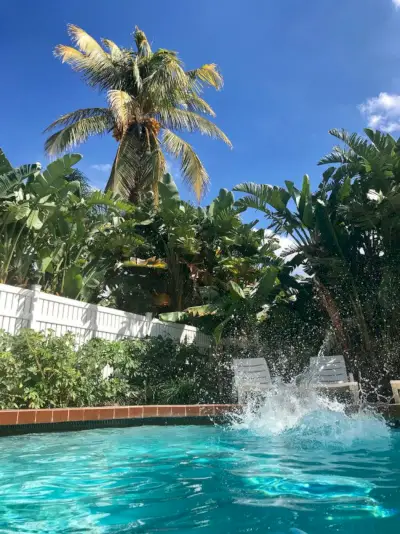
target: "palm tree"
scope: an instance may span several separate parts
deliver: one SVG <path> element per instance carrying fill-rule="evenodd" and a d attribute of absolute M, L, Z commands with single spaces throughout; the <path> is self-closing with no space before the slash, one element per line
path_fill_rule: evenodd
<path fill-rule="evenodd" d="M 181 172 L 188 185 L 199 200 L 209 184 L 209 176 L 193 147 L 174 132 L 198 132 L 224 141 L 230 147 L 230 140 L 214 123 L 207 119 L 205 115 L 215 116 L 214 111 L 200 95 L 207 85 L 219 90 L 223 84 L 223 79 L 215 64 L 207 64 L 197 69 L 186 71 L 176 52 L 164 49 L 153 52 L 143 31 L 136 27 L 134 34 L 136 50 L 117 47 L 115 43 L 107 39 L 102 40 L 103 47 L 82 29 L 74 25 L 69 25 L 68 30 L 75 47 L 60 45 L 55 48 L 55 55 L 81 74 L 88 85 L 107 94 L 108 107 L 80 109 L 62 116 L 47 128 L 45 132 L 61 128 L 49 137 L 44 146 L 50 157 L 62 153 L 87 140 L 90 136 L 111 133 L 119 144 L 106 188 L 119 193 L 135 203 L 146 191 L 153 190 L 157 196 L 158 184 L 166 169 L 165 152 L 181 160 Z"/>

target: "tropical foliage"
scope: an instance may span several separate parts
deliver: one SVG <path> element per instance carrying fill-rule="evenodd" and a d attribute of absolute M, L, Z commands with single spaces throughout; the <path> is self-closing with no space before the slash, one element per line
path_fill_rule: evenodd
<path fill-rule="evenodd" d="M 92 340 L 76 350 L 73 336 L 69 334 L 62 337 L 48 336 L 28 330 L 24 330 L 14 337 L 0 332 L 0 409 L 25 408 L 41 408 L 112 405 L 194 403 L 205 402 L 225 402 L 230 399 L 231 389 L 226 389 L 229 384 L 221 381 L 223 360 L 216 360 L 213 355 L 201 353 L 195 346 L 177 345 L 171 341 L 161 338 L 141 340 L 128 340 L 113 342 L 97 339 Z M 110 373 L 104 373 L 106 366 Z"/>
<path fill-rule="evenodd" d="M 29 283 L 39 283 L 47 291 L 74 298 L 90 299 L 92 293 L 98 291 L 103 275 L 112 259 L 104 257 L 102 253 L 108 239 L 112 239 L 132 207 L 110 192 L 104 193 L 87 188 L 81 175 L 72 168 L 82 157 L 77 154 L 70 154 L 54 161 L 42 172 L 40 164 L 25 165 L 14 170 L 5 155 L 1 152 L 1 171 L 6 171 L 0 177 L 0 281 L 25 286 Z"/>
<path fill-rule="evenodd" d="M 270 223 L 270 228 L 278 233 L 290 235 L 293 241 L 290 264 L 294 266 L 302 265 L 313 281 L 314 290 L 322 308 L 330 318 L 337 347 L 347 355 L 355 370 L 374 381 L 399 371 L 398 357 L 400 345 L 398 330 L 400 308 L 397 297 L 400 287 L 399 257 L 400 251 L 400 143 L 390 135 L 367 129 L 364 137 L 333 129 L 330 133 L 342 143 L 320 161 L 320 165 L 329 165 L 316 192 L 311 193 L 309 178 L 305 175 L 301 189 L 297 189 L 292 182 L 286 182 L 286 188 L 248 183 L 239 185 L 234 189 L 246 194 L 237 204 L 242 208 L 254 208 L 264 213 Z"/>
<path fill-rule="evenodd" d="M 55 55 L 81 75 L 88 85 L 106 94 L 108 106 L 103 108 L 92 108 L 80 109 L 63 115 L 49 126 L 46 131 L 58 130 L 46 140 L 46 149 L 49 155 L 58 155 L 86 141 L 89 136 L 111 133 L 119 144 L 106 189 L 122 194 L 127 199 L 136 202 L 147 192 L 153 190 L 157 195 L 158 183 L 166 169 L 165 153 L 181 160 L 181 173 L 199 200 L 210 182 L 208 174 L 193 147 L 178 134 L 182 132 L 198 132 L 223 141 L 230 146 L 229 138 L 206 116 L 215 116 L 214 111 L 201 96 L 204 87 L 222 88 L 223 80 L 215 64 L 206 64 L 199 68 L 187 71 L 176 52 L 164 49 L 153 51 L 143 31 L 136 27 L 134 34 L 135 49 L 120 48 L 111 40 L 103 39 L 101 45 L 83 30 L 74 25 L 69 25 L 68 30 L 75 47 L 60 45 L 55 49 Z"/>

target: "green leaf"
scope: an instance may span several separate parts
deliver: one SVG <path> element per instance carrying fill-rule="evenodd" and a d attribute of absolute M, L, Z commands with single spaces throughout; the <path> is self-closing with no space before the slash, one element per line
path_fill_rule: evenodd
<path fill-rule="evenodd" d="M 232 281 L 230 281 L 228 285 L 229 285 L 230 293 L 231 291 L 232 296 L 237 297 L 241 299 L 245 299 L 246 298 L 245 294 L 243 290 L 236 282 Z"/>
<path fill-rule="evenodd" d="M 278 269 L 274 267 L 270 267 L 264 275 L 259 282 L 257 290 L 257 294 L 263 297 L 268 296 L 272 291 L 274 289 L 277 278 L 278 273 Z"/>
<path fill-rule="evenodd" d="M 214 330 L 213 335 L 215 340 L 217 344 L 219 344 L 222 338 L 222 336 L 224 329 L 228 323 L 231 319 L 231 316 L 229 316 L 220 323 Z"/>
<path fill-rule="evenodd" d="M 350 196 L 351 190 L 351 177 L 349 176 L 345 178 L 344 182 L 339 191 L 338 196 L 340 201 L 343 201 Z"/>
<path fill-rule="evenodd" d="M 67 154 L 52 162 L 48 165 L 44 174 L 46 174 L 53 179 L 63 177 L 69 174 L 71 171 L 72 166 L 79 162 L 83 157 L 79 154 Z"/>
<path fill-rule="evenodd" d="M 298 206 L 300 197 L 301 196 L 301 192 L 295 187 L 293 182 L 288 180 L 286 181 L 285 182 L 286 186 L 290 194 L 296 205 L 297 206 Z"/>
<path fill-rule="evenodd" d="M 178 189 L 175 183 L 170 174 L 165 174 L 159 182 L 159 195 L 163 210 L 164 209 L 171 210 L 175 209 L 181 200 Z"/>
<path fill-rule="evenodd" d="M 26 224 L 27 228 L 30 229 L 40 230 L 42 228 L 43 224 L 39 217 L 39 210 L 35 209 L 36 210 L 31 210 L 31 211 L 27 219 Z"/>
<path fill-rule="evenodd" d="M 0 175 L 6 174 L 7 173 L 13 170 L 13 168 L 9 161 L 5 155 L 2 149 L 0 147 Z"/>
<path fill-rule="evenodd" d="M 83 282 L 83 278 L 81 273 L 81 269 L 76 265 L 72 265 L 66 270 L 64 280 L 64 289 L 63 294 L 67 297 L 71 298 L 75 298 L 79 293 L 82 288 Z"/>
<path fill-rule="evenodd" d="M 177 323 L 188 319 L 189 318 L 189 314 L 185 312 L 167 312 L 169 313 L 165 313 L 159 314 L 159 319 L 163 321 L 170 322 L 177 322 Z"/>
<path fill-rule="evenodd" d="M 312 225 L 313 218 L 312 201 L 309 176 L 305 175 L 303 179 L 303 184 L 298 207 L 299 211 L 300 218 L 306 227 L 310 228 Z"/>
<path fill-rule="evenodd" d="M 49 271 L 52 263 L 52 252 L 50 248 L 46 247 L 39 248 L 38 253 L 38 254 L 40 262 L 40 271 L 43 272 Z"/>

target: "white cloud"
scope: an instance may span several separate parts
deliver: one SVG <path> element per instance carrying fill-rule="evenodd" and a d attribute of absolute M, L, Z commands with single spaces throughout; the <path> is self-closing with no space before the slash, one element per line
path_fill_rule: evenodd
<path fill-rule="evenodd" d="M 369 127 L 390 133 L 400 130 L 400 95 L 385 93 L 387 92 L 381 92 L 378 97 L 374 97 L 367 100 L 359 106 L 360 112 L 367 120 Z M 400 0 L 396 0 L 399 6 L 400 8 Z"/>
<path fill-rule="evenodd" d="M 392 0 L 394 5 L 398 8 L 400 7 L 400 0 Z"/>
<path fill-rule="evenodd" d="M 107 172 L 111 171 L 112 165 L 110 164 L 95 164 L 90 166 L 92 167 L 90 168 L 97 170 L 101 172 Z"/>

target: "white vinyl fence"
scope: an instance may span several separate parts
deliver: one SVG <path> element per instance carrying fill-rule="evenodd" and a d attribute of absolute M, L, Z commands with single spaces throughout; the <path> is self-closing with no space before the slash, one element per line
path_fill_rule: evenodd
<path fill-rule="evenodd" d="M 72 332 L 80 345 L 92 338 L 101 338 L 109 340 L 116 340 L 124 338 L 141 338 L 149 336 L 154 337 L 160 336 L 172 338 L 175 342 L 193 344 L 204 350 L 211 346 L 211 337 L 199 332 L 195 327 L 173 323 L 165 323 L 153 318 L 150 313 L 144 316 L 82 302 L 41 292 L 39 286 L 32 286 L 31 290 L 0 284 L 0 329 L 12 334 L 16 333 L 23 327 L 45 332 L 52 329 L 57 335 L 62 335 L 68 332 Z"/>

